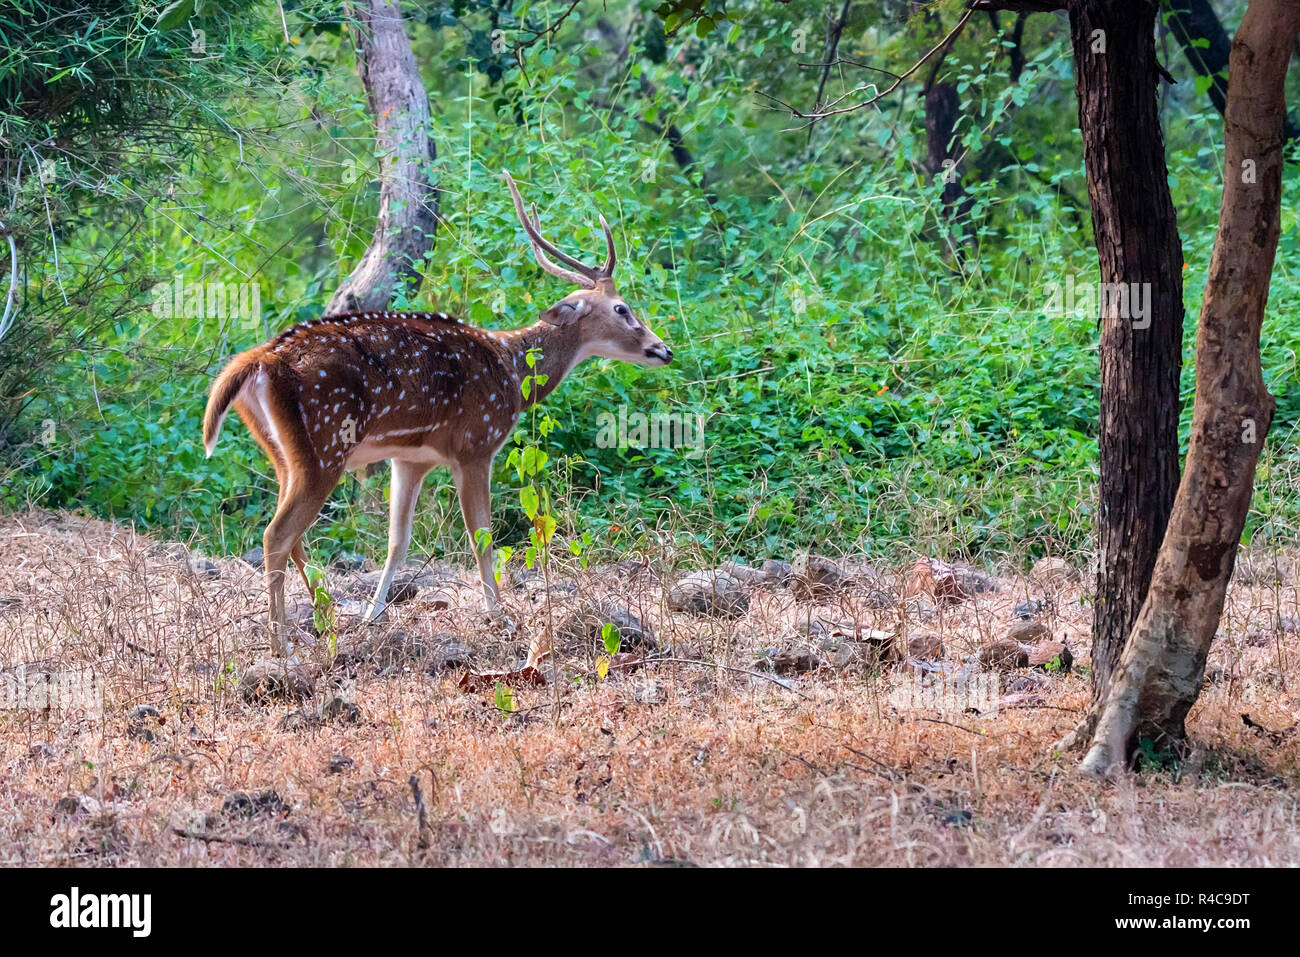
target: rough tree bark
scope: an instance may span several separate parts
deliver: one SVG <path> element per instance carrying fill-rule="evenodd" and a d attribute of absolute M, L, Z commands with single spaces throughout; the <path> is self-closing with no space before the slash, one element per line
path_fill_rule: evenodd
<path fill-rule="evenodd" d="M 1102 287 L 1137 289 L 1150 315 L 1136 323 L 1113 307 L 1101 309 L 1101 410 L 1099 428 L 1099 511 L 1096 522 L 1099 555 L 1093 630 L 1094 707 L 1079 730 L 1062 742 L 1063 747 L 1084 742 L 1095 726 L 1097 707 L 1108 691 L 1110 677 L 1143 603 L 1178 484 L 1178 434 L 1182 325 L 1182 253 L 1168 181 L 1155 87 L 1162 70 L 1156 59 L 1154 27 L 1157 10 L 1155 0 L 971 0 L 975 10 L 1028 12 L 1067 9 L 1070 21 L 1079 118 Z"/>
<path fill-rule="evenodd" d="M 371 243 L 352 273 L 340 284 L 327 307 L 326 314 L 386 308 L 401 285 L 407 283 L 418 289 L 424 258 L 433 245 L 438 219 L 436 189 L 430 175 L 436 149 L 430 133 L 430 111 L 427 97 L 406 30 L 398 0 L 365 0 L 355 5 L 358 71 L 374 117 L 381 186 L 378 217 Z"/>
<path fill-rule="evenodd" d="M 1186 467 L 1149 591 L 1105 698 L 1083 768 L 1104 773 L 1129 757 L 1144 738 L 1163 748 L 1184 738 L 1184 719 L 1201 689 L 1207 652 L 1215 634 L 1249 506 L 1257 461 L 1273 414 L 1273 401 L 1261 379 L 1260 336 L 1279 233 L 1285 72 L 1300 29 L 1300 0 L 1253 0 L 1232 43 L 1225 121 L 1225 186 L 1197 339 L 1196 397 Z"/>
<path fill-rule="evenodd" d="M 1159 74 L 1154 39 L 1156 3 L 1145 0 L 1071 0 L 1068 4 L 1075 67 L 1077 103 L 1102 288 L 1122 286 L 1150 307 L 1145 319 L 1127 317 L 1107 296 L 1099 295 L 1101 384 L 1099 513 L 1097 517 L 1098 576 L 1094 616 L 1092 667 L 1095 702 L 1105 699 L 1111 674 L 1142 606 L 1178 485 L 1179 385 L 1183 323 L 1181 246 L 1169 186 L 1156 95 Z"/>

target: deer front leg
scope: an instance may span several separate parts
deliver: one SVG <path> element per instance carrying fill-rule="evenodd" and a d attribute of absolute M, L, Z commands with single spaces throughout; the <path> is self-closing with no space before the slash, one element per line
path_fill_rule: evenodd
<path fill-rule="evenodd" d="M 481 529 L 490 535 L 491 522 L 490 507 L 490 475 L 491 461 L 483 462 L 460 463 L 453 471 L 466 528 L 474 550 L 489 610 L 496 612 L 498 605 L 498 595 L 493 566 L 493 550 L 490 542 L 480 549 L 477 532 Z"/>
<path fill-rule="evenodd" d="M 390 490 L 390 506 L 389 539 L 387 559 L 376 590 L 363 615 L 363 620 L 369 622 L 378 620 L 385 611 L 387 597 L 394 575 L 407 556 L 411 535 L 415 505 L 424 478 L 430 469 L 428 465 L 394 460 L 392 464 L 392 476 Z"/>

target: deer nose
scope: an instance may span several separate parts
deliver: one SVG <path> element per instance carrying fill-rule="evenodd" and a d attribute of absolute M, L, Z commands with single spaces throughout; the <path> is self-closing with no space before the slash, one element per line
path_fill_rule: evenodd
<path fill-rule="evenodd" d="M 672 361 L 673 355 L 673 351 L 666 345 L 661 342 L 646 348 L 645 353 L 648 357 L 662 360 L 666 364 Z"/>

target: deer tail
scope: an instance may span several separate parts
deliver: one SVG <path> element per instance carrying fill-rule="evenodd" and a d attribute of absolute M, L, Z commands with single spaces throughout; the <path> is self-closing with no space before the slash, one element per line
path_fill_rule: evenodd
<path fill-rule="evenodd" d="M 258 368 L 262 356 L 260 347 L 238 355 L 223 369 L 212 385 L 203 421 L 203 440 L 207 457 L 211 457 L 215 448 L 223 421 L 229 407 L 235 399 L 247 380 Z"/>

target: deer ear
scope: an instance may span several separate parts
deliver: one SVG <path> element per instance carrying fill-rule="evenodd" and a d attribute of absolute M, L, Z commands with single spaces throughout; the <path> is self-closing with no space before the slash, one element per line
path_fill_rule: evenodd
<path fill-rule="evenodd" d="M 587 309 L 586 304 L 581 300 L 572 300 L 566 299 L 558 302 L 540 314 L 540 319 L 558 327 L 566 326 L 577 320 Z"/>

